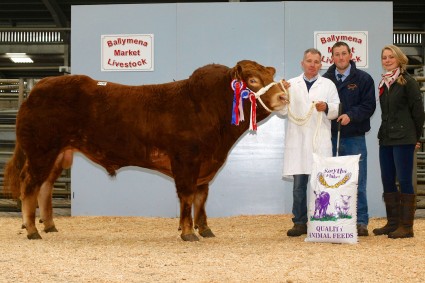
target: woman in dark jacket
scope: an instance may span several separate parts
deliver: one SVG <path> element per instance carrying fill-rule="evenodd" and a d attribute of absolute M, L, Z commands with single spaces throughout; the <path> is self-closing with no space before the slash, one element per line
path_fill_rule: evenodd
<path fill-rule="evenodd" d="M 387 45 L 382 49 L 381 58 L 382 65 L 386 73 L 382 77 L 379 87 L 379 95 L 381 110 L 381 124 L 378 135 L 379 143 L 379 155 L 382 181 L 384 191 L 383 196 L 387 214 L 387 224 L 383 227 L 372 230 L 376 236 L 386 234 L 390 238 L 402 238 L 413 237 L 413 224 L 416 205 L 416 197 L 413 187 L 412 179 L 415 148 L 420 148 L 420 139 L 422 132 L 424 120 L 424 106 L 418 83 L 407 73 L 406 68 L 408 60 L 406 56 L 397 46 Z M 400 192 L 396 185 L 396 178 L 400 186 Z"/>

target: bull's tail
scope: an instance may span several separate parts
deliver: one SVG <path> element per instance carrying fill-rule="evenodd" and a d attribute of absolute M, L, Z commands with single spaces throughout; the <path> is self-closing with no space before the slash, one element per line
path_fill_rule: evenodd
<path fill-rule="evenodd" d="M 12 157 L 7 164 L 5 168 L 4 177 L 4 192 L 7 194 L 11 194 L 13 198 L 18 198 L 20 195 L 20 189 L 21 181 L 20 177 L 21 173 L 26 161 L 26 157 L 19 143 L 16 141 L 15 149 Z"/>

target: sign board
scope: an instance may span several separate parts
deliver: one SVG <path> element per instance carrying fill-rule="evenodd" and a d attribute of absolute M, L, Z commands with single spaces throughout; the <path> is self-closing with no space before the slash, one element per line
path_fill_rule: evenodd
<path fill-rule="evenodd" d="M 154 71 L 154 45 L 153 34 L 129 34 L 125 35 L 101 35 L 101 71 Z"/>
<path fill-rule="evenodd" d="M 314 34 L 314 44 L 315 48 L 319 50 L 322 54 L 322 69 L 327 69 L 333 64 L 333 60 L 331 59 L 332 51 L 332 47 L 336 42 L 341 41 L 346 42 L 351 49 L 352 56 L 352 60 L 356 63 L 356 68 L 368 68 L 368 31 L 315 31 Z"/>

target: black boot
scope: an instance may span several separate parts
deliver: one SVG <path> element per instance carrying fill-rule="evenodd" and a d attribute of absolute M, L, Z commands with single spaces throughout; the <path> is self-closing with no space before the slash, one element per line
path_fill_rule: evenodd
<path fill-rule="evenodd" d="M 414 218 L 416 207 L 416 194 L 401 194 L 401 207 L 400 220 L 399 227 L 395 231 L 388 234 L 388 237 L 393 239 L 398 238 L 408 238 L 414 236 L 413 230 L 413 226 Z"/>
<path fill-rule="evenodd" d="M 294 224 L 294 225 L 291 229 L 287 231 L 287 236 L 292 237 L 296 237 L 300 236 L 304 234 L 307 234 L 307 225 L 305 224 Z"/>
<path fill-rule="evenodd" d="M 384 227 L 374 229 L 373 232 L 376 235 L 386 235 L 391 232 L 395 231 L 398 227 L 399 226 L 400 208 L 400 194 L 399 192 L 395 192 L 393 193 L 385 193 L 384 192 L 383 197 L 385 204 L 387 216 L 387 223 Z"/>

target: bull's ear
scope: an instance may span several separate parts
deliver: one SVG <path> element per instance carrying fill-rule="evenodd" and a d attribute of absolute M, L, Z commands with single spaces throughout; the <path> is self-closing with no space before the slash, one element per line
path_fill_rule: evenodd
<path fill-rule="evenodd" d="M 273 77 L 275 75 L 276 71 L 277 70 L 273 67 L 266 67 L 266 68 L 272 75 Z"/>
<path fill-rule="evenodd" d="M 241 80 L 242 79 L 241 75 L 243 71 L 243 69 L 240 63 L 236 63 L 238 64 L 236 66 L 232 68 L 231 73 L 232 78 L 237 80 Z"/>

